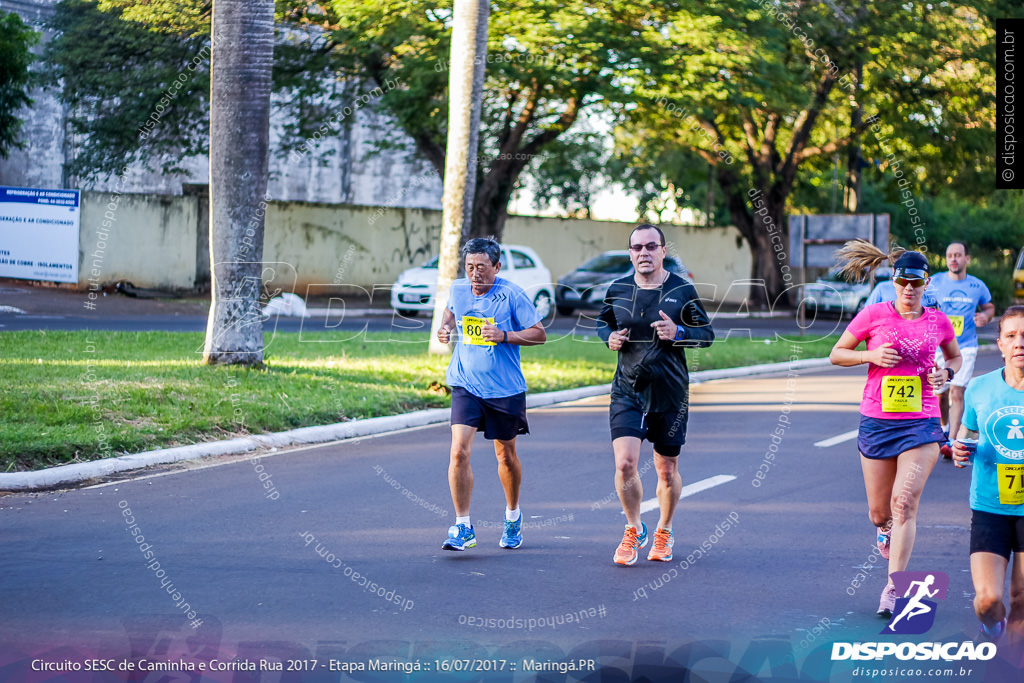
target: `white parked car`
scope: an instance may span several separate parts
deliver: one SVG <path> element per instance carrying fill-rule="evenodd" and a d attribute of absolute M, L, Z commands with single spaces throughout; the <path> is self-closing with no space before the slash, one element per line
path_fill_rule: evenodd
<path fill-rule="evenodd" d="M 503 277 L 523 288 L 534 304 L 540 316 L 545 319 L 551 312 L 554 298 L 554 288 L 550 271 L 545 267 L 538 254 L 529 246 L 502 244 L 499 277 Z M 391 290 L 391 306 L 405 317 L 413 317 L 420 311 L 433 311 L 438 274 L 437 270 L 439 257 L 436 256 L 425 264 L 402 272 Z"/>

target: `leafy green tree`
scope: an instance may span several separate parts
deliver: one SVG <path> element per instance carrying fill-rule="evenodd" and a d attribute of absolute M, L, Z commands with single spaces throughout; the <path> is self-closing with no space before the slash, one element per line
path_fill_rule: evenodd
<path fill-rule="evenodd" d="M 572 128 L 585 108 L 602 108 L 619 116 L 630 100 L 628 82 L 642 66 L 637 55 L 658 50 L 650 10 L 645 4 L 618 0 L 596 3 L 579 0 L 508 0 L 496 3 L 490 20 L 480 152 L 472 226 L 466 237 L 502 236 L 508 203 L 518 179 L 531 162 L 546 154 L 551 144 Z M 334 0 L 332 6 L 339 27 L 332 34 L 338 59 L 350 73 L 363 75 L 379 86 L 396 81 L 402 86 L 389 92 L 380 102 L 411 139 L 416 152 L 429 161 L 438 173 L 444 173 L 448 58 L 452 0 L 414 1 L 389 0 L 367 3 L 360 0 Z"/>
<path fill-rule="evenodd" d="M 765 281 L 766 289 L 753 291 L 753 303 L 770 304 L 786 290 L 790 275 L 773 248 L 773 237 L 788 249 L 786 213 L 803 184 L 828 172 L 839 155 L 854 183 L 861 170 L 860 156 L 879 163 L 896 190 L 896 182 L 906 176 L 918 192 L 980 189 L 993 166 L 991 138 L 994 116 L 992 53 L 993 29 L 986 2 L 904 3 L 816 2 L 761 0 L 682 1 L 664 11 L 658 35 L 674 49 L 662 62 L 651 62 L 650 78 L 637 85 L 638 106 L 632 111 L 621 154 L 633 160 L 656 159 L 676 149 L 711 165 L 730 219 L 753 250 L 752 278 Z M 685 186 L 693 181 L 671 164 L 656 172 L 664 185 Z"/>
<path fill-rule="evenodd" d="M 523 185 L 533 193 L 532 205 L 539 210 L 558 208 L 568 217 L 589 218 L 596 193 L 610 184 L 609 154 L 604 145 L 605 136 L 591 131 L 573 131 L 550 143 L 541 157 L 528 167 Z"/>
<path fill-rule="evenodd" d="M 619 0 L 595 3 L 584 0 L 506 0 L 495 4 L 490 26 L 473 217 L 468 236 L 502 236 L 509 199 L 522 172 L 574 125 L 585 108 L 603 108 L 617 117 L 632 101 L 629 84 L 644 67 L 638 55 L 657 55 L 660 48 L 650 10 L 644 4 Z M 334 0 L 324 3 L 278 0 L 274 90 L 293 116 L 288 132 L 293 151 L 323 134 L 341 131 L 338 113 L 352 104 L 352 92 L 373 96 L 363 103 L 386 113 L 412 141 L 407 150 L 425 159 L 443 176 L 447 125 L 448 72 L 453 0 Z M 203 46 L 208 34 L 208 4 L 199 1 L 65 0 L 54 27 L 65 31 L 47 55 L 64 83 L 66 100 L 75 105 L 73 123 L 85 146 L 77 164 L 82 173 L 117 171 L 126 160 L 163 160 L 177 144 L 175 155 L 205 153 L 204 99 L 198 73 L 194 88 L 183 89 L 164 118 L 167 124 L 141 149 L 129 135 L 163 95 L 162 89 Z M 105 66 L 127 58 L 132 68 L 111 70 Z M 383 140 L 381 148 L 402 146 L 393 140 Z M 121 98 L 135 110 L 120 107 Z"/>
<path fill-rule="evenodd" d="M 60 98 L 69 105 L 68 121 L 72 133 L 81 137 L 69 172 L 83 179 L 120 173 L 125 165 L 137 163 L 169 173 L 177 171 L 182 157 L 208 154 L 209 144 L 209 82 L 210 52 L 208 29 L 172 27 L 159 22 L 160 15 L 151 18 L 137 11 L 129 13 L 126 3 L 101 5 L 92 0 L 64 0 L 57 4 L 49 25 L 57 32 L 46 48 L 45 56 L 53 84 L 60 84 Z"/>
<path fill-rule="evenodd" d="M 7 158 L 12 148 L 22 147 L 19 137 L 23 122 L 17 115 L 20 109 L 31 106 L 33 102 L 27 93 L 31 82 L 30 68 L 33 58 L 30 47 L 38 41 L 38 34 L 33 31 L 22 21 L 18 15 L 12 12 L 5 15 L 0 14 L 0 158 Z"/>

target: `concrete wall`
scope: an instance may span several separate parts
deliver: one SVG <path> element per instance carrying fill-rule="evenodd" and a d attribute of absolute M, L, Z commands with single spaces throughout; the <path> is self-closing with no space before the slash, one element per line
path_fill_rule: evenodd
<path fill-rule="evenodd" d="M 271 115 L 268 195 L 276 199 L 345 203 L 373 206 L 388 205 L 441 208 L 442 184 L 427 162 L 400 148 L 414 148 L 413 141 L 380 108 L 376 97 L 345 120 L 345 126 L 332 125 L 332 133 L 319 140 L 312 151 L 301 155 L 284 153 L 285 128 L 293 114 L 282 106 L 287 95 L 274 95 Z M 25 122 L 21 137 L 26 148 L 13 150 L 0 166 L 0 185 L 37 188 L 111 191 L 119 184 L 117 175 L 85 179 L 69 176 L 63 166 L 74 161 L 78 152 L 76 141 L 68 137 L 68 107 L 58 100 L 59 89 L 49 86 L 32 89 L 33 107 L 21 109 L 15 114 Z M 183 170 L 182 174 L 166 174 L 137 163 L 129 167 L 127 190 L 135 193 L 182 194 L 182 184 L 209 182 L 209 167 L 207 155 L 173 157 L 174 165 Z M 40 55 L 53 34 L 43 23 L 53 17 L 57 0 L 0 0 L 0 13 L 15 12 L 43 36 L 35 52 Z M 324 111 L 325 120 L 373 89 L 353 84 L 340 86 L 331 79 L 324 83 L 325 91 L 339 87 L 347 91 L 335 109 Z M 381 141 L 387 141 L 392 147 L 378 150 Z M 168 159 L 150 159 L 155 167 Z"/>
<path fill-rule="evenodd" d="M 290 202 L 270 202 L 267 213 L 264 248 L 268 290 L 283 289 L 304 295 L 337 293 L 341 285 L 371 289 L 389 287 L 403 270 L 423 263 L 437 253 L 442 213 L 433 210 Z M 85 192 L 82 200 L 80 286 L 86 288 L 98 265 L 103 283 L 127 278 L 137 286 L 182 290 L 201 286 L 210 269 L 205 254 L 201 195 L 171 196 Z M 511 216 L 506 223 L 505 242 L 533 246 L 556 279 L 602 251 L 624 248 L 632 223 Z M 732 285 L 749 277 L 751 254 L 734 228 L 703 228 L 664 225 L 670 252 L 690 268 L 705 299 L 740 301 L 747 295 L 746 285 Z M 110 212 L 115 217 L 109 230 L 102 227 Z"/>
<path fill-rule="evenodd" d="M 156 287 L 175 290 L 191 289 L 196 286 L 197 253 L 198 199 L 193 197 L 83 192 L 81 201 L 79 284 L 82 289 L 87 288 L 90 278 L 103 284 L 125 279 L 140 287 Z"/>

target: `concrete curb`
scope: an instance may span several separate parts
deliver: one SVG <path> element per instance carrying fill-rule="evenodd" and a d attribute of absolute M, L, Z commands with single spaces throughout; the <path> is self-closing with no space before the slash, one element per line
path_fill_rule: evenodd
<path fill-rule="evenodd" d="M 186 460 L 245 453 L 257 450 L 316 444 L 382 434 L 399 430 L 446 422 L 450 419 L 450 409 L 430 409 L 394 416 L 381 417 L 336 424 L 303 428 L 276 433 L 157 450 L 94 461 L 59 466 L 32 472 L 0 473 L 0 491 L 21 492 L 50 489 L 109 476 L 115 473 Z M 699 371 L 691 374 L 691 382 L 695 384 L 708 381 L 829 366 L 829 359 L 808 359 L 795 361 L 717 370 Z M 528 395 L 527 408 L 535 408 L 608 394 L 611 384 L 604 384 L 559 391 Z"/>

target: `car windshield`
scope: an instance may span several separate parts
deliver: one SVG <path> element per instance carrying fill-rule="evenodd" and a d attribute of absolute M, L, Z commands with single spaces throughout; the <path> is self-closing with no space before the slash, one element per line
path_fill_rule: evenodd
<path fill-rule="evenodd" d="M 630 270 L 631 266 L 631 262 L 628 255 L 620 254 L 609 254 L 605 253 L 593 258 L 581 265 L 577 270 L 588 272 L 618 274 L 624 274 Z"/>

